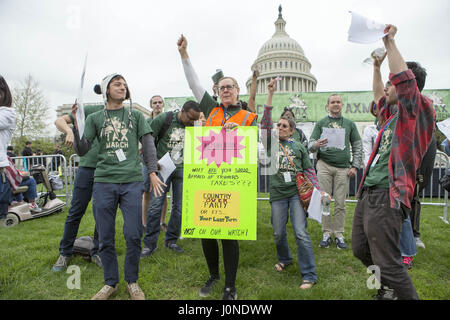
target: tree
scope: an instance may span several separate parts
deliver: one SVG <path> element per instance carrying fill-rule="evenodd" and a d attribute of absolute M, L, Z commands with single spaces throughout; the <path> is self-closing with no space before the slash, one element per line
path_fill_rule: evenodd
<path fill-rule="evenodd" d="M 44 136 L 47 126 L 46 119 L 49 119 L 49 109 L 48 102 L 44 96 L 42 91 L 39 87 L 38 82 L 29 74 L 20 84 L 19 87 L 13 88 L 13 104 L 17 114 L 16 125 L 13 135 L 15 137 L 23 137 L 25 136 L 31 139 Z"/>

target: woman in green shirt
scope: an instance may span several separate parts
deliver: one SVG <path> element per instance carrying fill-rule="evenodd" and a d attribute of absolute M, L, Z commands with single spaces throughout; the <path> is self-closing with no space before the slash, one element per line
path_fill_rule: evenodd
<path fill-rule="evenodd" d="M 278 136 L 278 146 L 275 150 L 271 150 L 272 109 L 272 99 L 275 83 L 273 79 L 268 85 L 268 95 L 263 117 L 261 121 L 262 137 L 267 153 L 276 152 L 276 157 L 271 157 L 276 163 L 276 172 L 269 177 L 271 213 L 271 220 L 274 231 L 274 238 L 276 246 L 278 261 L 275 265 L 275 269 L 281 273 L 292 261 L 292 257 L 288 244 L 286 233 L 286 225 L 290 216 L 291 222 L 298 247 L 298 261 L 302 278 L 301 289 L 310 289 L 317 281 L 317 276 L 315 270 L 315 261 L 310 236 L 306 230 L 307 224 L 307 215 L 302 207 L 297 193 L 296 174 L 301 171 L 309 178 L 316 188 L 320 190 L 317 178 L 306 148 L 300 143 L 291 139 L 295 129 L 295 120 L 284 116 L 277 122 Z M 325 193 L 321 192 L 323 197 Z"/>

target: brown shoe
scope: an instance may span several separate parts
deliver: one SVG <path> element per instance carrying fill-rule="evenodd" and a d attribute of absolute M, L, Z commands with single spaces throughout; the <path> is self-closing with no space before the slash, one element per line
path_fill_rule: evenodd
<path fill-rule="evenodd" d="M 117 285 L 114 287 L 107 285 L 105 285 L 96 295 L 91 298 L 91 300 L 106 300 L 110 297 L 115 293 L 117 292 Z"/>
<path fill-rule="evenodd" d="M 131 298 L 131 300 L 145 300 L 145 295 L 144 293 L 139 286 L 137 282 L 133 283 L 131 283 L 127 284 L 127 288 Z"/>

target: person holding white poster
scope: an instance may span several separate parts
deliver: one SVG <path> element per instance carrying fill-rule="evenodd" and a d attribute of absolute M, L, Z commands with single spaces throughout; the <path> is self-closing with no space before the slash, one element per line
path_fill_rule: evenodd
<path fill-rule="evenodd" d="M 405 62 L 396 45 L 395 37 L 397 32 L 397 27 L 387 24 L 384 31 L 387 35 L 383 40 L 387 53 L 390 74 L 388 82 L 378 98 L 374 92 L 374 97 L 377 102 L 382 125 L 361 181 L 357 195 L 358 200 L 353 218 L 352 239 L 353 254 L 367 267 L 375 265 L 379 267 L 381 288 L 386 286 L 393 290 L 393 294 L 388 299 L 411 300 L 418 300 L 419 297 L 403 263 L 399 244 L 401 239 L 403 223 L 410 213 L 416 185 L 417 172 L 432 142 L 436 116 L 432 101 L 421 94 L 426 78 L 426 71 L 416 62 L 409 63 Z M 379 291 L 377 299 L 386 299 L 383 293 Z"/>
<path fill-rule="evenodd" d="M 323 238 L 319 245 L 322 248 L 328 248 L 331 244 L 333 233 L 335 242 L 337 249 L 348 249 L 347 245 L 344 239 L 344 230 L 346 211 L 345 201 L 349 190 L 349 178 L 355 176 L 362 163 L 362 141 L 355 123 L 350 119 L 343 117 L 342 112 L 343 104 L 341 95 L 333 94 L 329 96 L 326 107 L 329 112 L 329 115 L 317 122 L 310 137 L 309 146 L 309 152 L 317 152 L 317 157 L 318 161 L 316 166 L 319 182 L 325 192 L 333 196 L 335 200 L 334 215 L 322 216 L 322 226 Z M 333 143 L 329 145 L 330 131 L 332 131 L 334 135 Z"/>

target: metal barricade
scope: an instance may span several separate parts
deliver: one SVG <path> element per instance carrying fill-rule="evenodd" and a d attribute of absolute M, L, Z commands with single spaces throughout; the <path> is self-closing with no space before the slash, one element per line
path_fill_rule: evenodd
<path fill-rule="evenodd" d="M 450 168 L 449 158 L 444 152 L 437 151 L 435 159 L 434 168 L 428 186 L 422 191 L 420 196 L 422 205 L 443 206 L 443 216 L 441 218 L 444 222 L 448 224 L 447 218 L 448 196 L 448 192 L 438 183 L 441 178 Z M 350 197 L 356 196 L 363 173 L 363 169 L 359 169 L 356 176 L 350 179 L 349 186 L 349 191 L 347 197 L 346 202 L 357 202 L 357 199 L 350 199 Z"/>
<path fill-rule="evenodd" d="M 69 196 L 68 201 L 71 200 L 71 195 L 72 197 L 74 183 L 76 174 L 78 169 L 78 165 L 80 160 L 80 157 L 76 154 L 72 154 L 69 158 L 68 174 L 70 187 L 69 192 Z"/>
<path fill-rule="evenodd" d="M 424 205 L 443 206 L 443 216 L 441 218 L 444 222 L 448 224 L 448 192 L 440 186 L 439 181 L 446 173 L 450 168 L 450 163 L 449 158 L 444 152 L 437 151 L 433 172 L 428 185 L 421 193 L 421 204 Z M 257 200 L 269 200 L 269 176 L 264 173 L 266 169 L 265 164 L 258 161 L 258 196 Z M 363 169 L 359 169 L 354 177 L 350 179 L 348 192 L 346 202 L 353 203 L 357 203 L 356 196 L 363 173 Z"/>
<path fill-rule="evenodd" d="M 15 167 L 19 170 L 23 172 L 29 172 L 33 165 L 42 165 L 46 169 L 49 176 L 54 175 L 61 176 L 64 182 L 64 194 L 56 194 L 57 197 L 65 197 L 67 204 L 67 199 L 69 199 L 66 158 L 60 154 L 55 154 L 51 155 L 24 156 L 12 157 Z M 41 192 L 44 187 L 42 184 L 39 191 Z M 60 173 L 59 168 L 62 168 Z"/>

